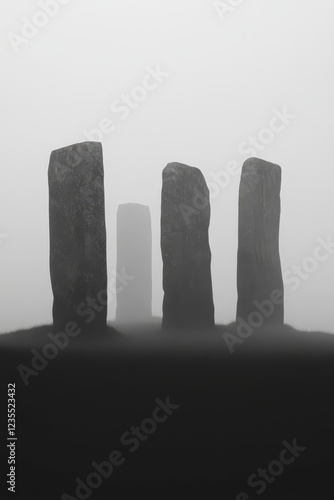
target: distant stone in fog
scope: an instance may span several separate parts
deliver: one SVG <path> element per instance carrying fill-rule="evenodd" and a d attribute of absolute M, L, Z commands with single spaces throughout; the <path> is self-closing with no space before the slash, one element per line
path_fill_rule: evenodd
<path fill-rule="evenodd" d="M 261 315 L 266 323 L 284 323 L 283 284 L 279 251 L 280 196 L 281 180 L 281 168 L 277 165 L 255 158 L 250 158 L 244 163 L 241 176 L 239 195 L 239 234 L 237 280 L 238 296 L 237 315 L 247 322 L 250 314 L 256 311 L 259 314 L 253 314 L 250 323 L 260 323 Z"/>
<path fill-rule="evenodd" d="M 125 276 L 126 283 L 119 283 L 117 290 L 117 298 L 116 321 L 123 323 L 146 322 L 152 319 L 152 242 L 151 219 L 150 210 L 148 206 L 132 203 L 119 205 L 117 213 L 117 272 L 119 276 Z"/>
<path fill-rule="evenodd" d="M 210 218 L 210 210 L 209 191 L 202 173 L 199 169 L 178 163 L 169 163 L 163 171 L 162 201 L 161 212 L 161 244 L 163 263 L 163 287 L 164 291 L 163 310 L 163 327 L 200 328 L 210 327 L 214 325 L 214 310 L 211 275 L 211 253 L 209 244 L 208 233 Z"/>
<path fill-rule="evenodd" d="M 105 224 L 104 181 L 102 146 L 99 142 L 84 142 L 53 151 L 50 158 L 49 171 L 50 247 L 50 264 L 51 280 L 54 297 L 53 308 L 54 327 L 61 330 L 67 322 L 76 322 L 85 328 L 102 328 L 106 326 L 107 303 L 106 229 Z"/>

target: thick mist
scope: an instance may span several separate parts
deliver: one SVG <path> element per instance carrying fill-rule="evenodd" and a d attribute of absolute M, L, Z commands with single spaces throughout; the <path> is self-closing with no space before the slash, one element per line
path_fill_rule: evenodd
<path fill-rule="evenodd" d="M 235 319 L 237 295 L 236 271 L 237 251 L 238 191 L 242 164 L 248 157 L 255 156 L 280 165 L 282 169 L 280 239 L 280 253 L 285 285 L 285 321 L 296 328 L 334 332 L 332 300 L 334 264 L 333 239 L 332 153 L 333 69 L 331 65 L 334 36 L 332 28 L 333 2 L 323 0 L 319 6 L 310 0 L 245 1 L 224 15 L 218 12 L 211 0 L 130 0 L 114 2 L 80 0 L 64 2 L 57 13 L 24 42 L 10 35 L 29 31 L 24 20 L 38 19 L 39 2 L 7 1 L 1 3 L 2 107 L 2 159 L 0 191 L 0 270 L 1 332 L 52 322 L 52 296 L 49 271 L 49 228 L 47 172 L 51 151 L 80 141 L 93 140 L 102 142 L 104 159 L 108 270 L 110 277 L 117 267 L 117 208 L 121 204 L 138 203 L 149 207 L 152 227 L 152 316 L 159 317 L 162 312 L 162 262 L 160 246 L 160 219 L 162 170 L 169 162 L 181 162 L 201 169 L 211 192 L 210 242 L 212 254 L 212 274 L 216 323 L 228 323 Z M 109 308 L 108 321 L 115 320 L 116 300 L 114 296 Z"/>

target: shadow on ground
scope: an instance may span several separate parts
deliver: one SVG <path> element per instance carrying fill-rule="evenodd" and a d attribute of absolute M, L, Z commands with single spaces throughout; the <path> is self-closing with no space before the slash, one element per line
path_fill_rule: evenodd
<path fill-rule="evenodd" d="M 277 329 L 259 329 L 242 343 L 235 345 L 235 352 L 231 354 L 223 337 L 224 332 L 235 333 L 235 325 L 219 326 L 209 332 L 161 332 L 159 322 L 146 325 L 117 325 L 102 332 L 73 338 L 41 371 L 29 376 L 25 385 L 17 369 L 20 364 L 30 368 L 34 354 L 40 353 L 49 341 L 49 325 L 0 336 L 2 396 L 5 402 L 7 383 L 16 382 L 17 440 L 17 499 L 59 499 L 66 491 L 70 498 L 80 498 L 75 494 L 76 478 L 86 479 L 94 470 L 92 463 L 105 461 L 113 450 L 119 450 L 126 461 L 85 498 L 109 500 L 118 494 L 125 498 L 144 492 L 157 499 L 170 489 L 173 498 L 183 498 L 198 493 L 206 498 L 292 500 L 324 498 L 332 482 L 334 439 L 334 336 L 318 332 L 299 332 L 287 326 Z M 123 434 L 152 416 L 158 397 L 162 402 L 169 398 L 178 408 L 145 439 L 134 452 L 120 440 Z M 294 442 L 306 449 L 271 482 L 265 482 L 265 491 L 259 495 L 260 487 L 246 485 L 249 476 L 278 458 L 283 448 L 282 441 Z M 4 455 L 1 465 L 1 471 L 7 471 L 7 461 Z M 4 490 L 4 499 L 12 495 Z"/>

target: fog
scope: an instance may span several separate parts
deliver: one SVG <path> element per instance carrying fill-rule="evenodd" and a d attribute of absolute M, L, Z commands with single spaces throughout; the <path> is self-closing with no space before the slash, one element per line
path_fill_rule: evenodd
<path fill-rule="evenodd" d="M 333 293 L 334 255 L 330 237 L 334 238 L 334 214 L 332 150 L 332 128 L 334 73 L 332 62 L 334 35 L 332 27 L 334 4 L 329 0 L 316 3 L 310 0 L 247 0 L 219 15 L 212 0 L 80 0 L 64 1 L 53 17 L 37 16 L 43 2 L 2 0 L 1 4 L 2 108 L 2 152 L 0 194 L 0 295 L 1 309 L 0 332 L 51 322 L 52 296 L 49 274 L 49 243 L 47 170 L 51 150 L 86 140 L 99 140 L 103 143 L 109 272 L 116 268 L 116 215 L 119 204 L 137 203 L 149 206 L 152 220 L 153 316 L 162 316 L 162 262 L 160 248 L 160 203 L 162 170 L 167 163 L 176 161 L 200 168 L 208 182 L 212 196 L 210 236 L 216 323 L 227 323 L 234 320 L 236 311 L 237 207 L 241 165 L 249 157 L 254 155 L 282 166 L 280 245 L 282 269 L 285 276 L 285 322 L 300 329 L 334 331 Z M 113 297 L 107 315 L 111 322 L 115 317 L 116 301 Z M 46 25 L 36 29 L 27 27 L 27 18 Z"/>

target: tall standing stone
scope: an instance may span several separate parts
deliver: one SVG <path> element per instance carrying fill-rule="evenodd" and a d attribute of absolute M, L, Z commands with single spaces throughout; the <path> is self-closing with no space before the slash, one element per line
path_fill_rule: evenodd
<path fill-rule="evenodd" d="M 164 291 L 163 308 L 163 321 L 162 326 L 168 328 L 205 328 L 214 326 L 214 310 L 211 275 L 211 254 L 208 233 L 210 218 L 210 210 L 209 191 L 203 175 L 199 169 L 178 163 L 169 163 L 163 171 L 162 199 L 161 214 L 161 244 L 163 263 L 163 287 Z"/>
<path fill-rule="evenodd" d="M 141 323 L 150 321 L 152 318 L 152 239 L 151 216 L 149 207 L 144 205 L 132 203 L 119 205 L 117 213 L 117 270 L 118 276 L 122 276 L 125 281 L 119 283 L 116 290 L 117 296 L 116 321 L 122 323 Z"/>
<path fill-rule="evenodd" d="M 265 324 L 272 323 L 283 323 L 284 319 L 283 290 L 283 283 L 279 251 L 280 196 L 281 180 L 281 168 L 277 165 L 255 158 L 250 158 L 244 163 L 241 176 L 239 195 L 239 235 L 237 280 L 238 296 L 237 315 L 253 326 L 261 323 L 261 315 Z"/>
<path fill-rule="evenodd" d="M 50 244 L 50 267 L 52 288 L 54 297 L 53 308 L 53 320 L 55 329 L 63 329 L 68 322 L 75 322 L 85 329 L 104 328 L 106 324 L 107 306 L 107 283 L 106 238 L 104 194 L 104 179 L 102 145 L 97 142 L 85 142 L 58 149 L 51 153 L 48 175 L 49 182 Z"/>

